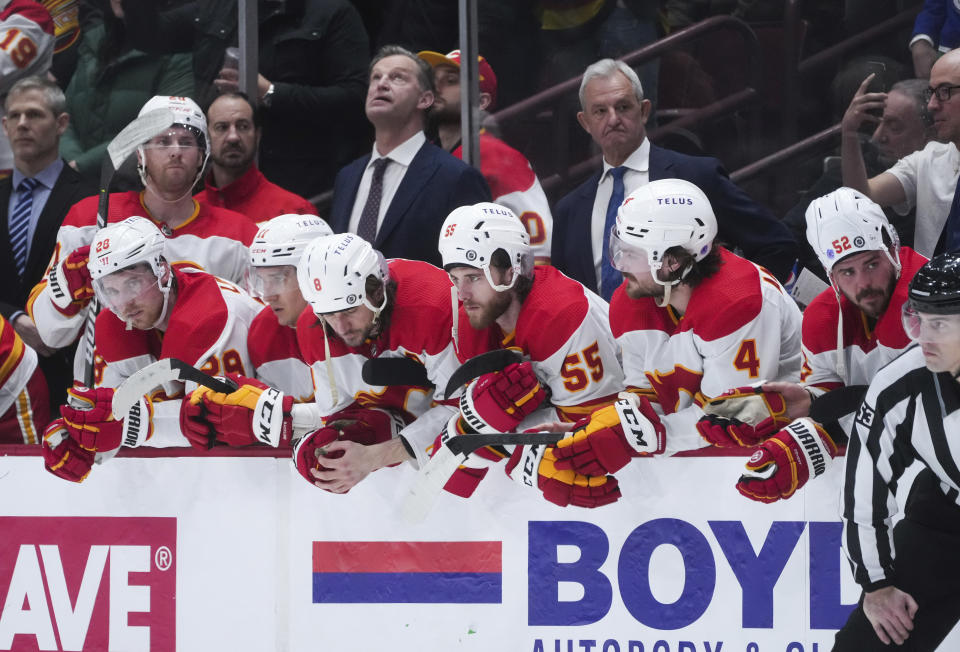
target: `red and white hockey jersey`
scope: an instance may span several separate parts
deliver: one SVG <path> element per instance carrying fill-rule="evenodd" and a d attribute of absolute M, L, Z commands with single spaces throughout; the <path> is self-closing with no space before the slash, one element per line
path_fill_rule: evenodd
<path fill-rule="evenodd" d="M 613 294 L 610 306 L 610 324 L 621 350 L 627 386 L 657 402 L 667 431 L 667 453 L 706 446 L 695 429 L 695 423 L 704 415 L 700 407 L 704 399 L 717 396 L 729 389 L 762 381 L 798 381 L 801 362 L 801 313 L 794 302 L 770 272 L 720 247 L 722 265 L 718 272 L 694 288 L 685 314 L 679 316 L 671 306 L 658 307 L 653 298 L 630 299 L 621 285 Z"/>
<path fill-rule="evenodd" d="M 459 308 L 457 342 L 459 358 L 462 362 L 487 351 L 505 348 L 515 348 L 531 363 L 541 383 L 549 389 L 553 413 L 546 418 L 569 422 L 578 420 L 602 406 L 613 402 L 624 386 L 624 375 L 617 357 L 617 347 L 611 333 L 607 315 L 607 304 L 599 297 L 551 266 L 544 265 L 535 267 L 533 286 L 522 305 L 514 332 L 505 334 L 496 323 L 481 331 L 471 327 L 463 307 Z"/>
<path fill-rule="evenodd" d="M 834 288 L 829 288 L 820 293 L 804 311 L 802 330 L 803 365 L 800 379 L 816 394 L 845 385 L 869 384 L 879 369 L 903 352 L 912 342 L 902 328 L 901 309 L 907 299 L 909 282 L 928 259 L 904 246 L 900 251 L 901 272 L 886 310 L 871 330 L 865 315 L 842 294 L 838 305 Z M 837 336 L 838 320 L 841 310 L 843 327 L 842 343 L 845 377 L 841 377 L 837 368 Z"/>
<path fill-rule="evenodd" d="M 443 271 L 425 262 L 400 259 L 388 260 L 390 278 L 398 283 L 388 327 L 376 339 L 351 348 L 338 338 L 330 338 L 329 347 L 332 364 L 329 368 L 326 364 L 324 328 L 309 309 L 299 317 L 296 332 L 303 360 L 312 367 L 316 402 L 320 415 L 325 418 L 350 406 L 388 409 L 403 415 L 410 424 L 403 431 L 403 436 L 414 451 L 419 465 L 429 459 L 428 450 L 443 426 L 455 412 L 455 408 L 438 404 L 451 374 L 459 367 L 451 336 L 450 280 Z M 424 365 L 429 379 L 436 387 L 435 392 L 419 387 L 401 385 L 371 386 L 362 379 L 362 366 L 369 358 L 409 357 Z"/>
<path fill-rule="evenodd" d="M 187 268 L 175 268 L 177 292 L 166 331 L 127 329 L 125 323 L 106 308 L 96 318 L 95 386 L 116 387 L 139 369 L 159 359 L 177 357 L 211 375 L 218 375 L 228 372 L 249 376 L 255 371 L 247 350 L 247 332 L 263 306 L 237 286 L 220 278 Z M 154 404 L 154 436 L 148 441 L 151 446 L 180 446 L 189 444 L 179 430 L 179 406 L 185 390 L 181 383 L 172 383 L 150 394 Z"/>
<path fill-rule="evenodd" d="M 273 310 L 269 306 L 262 309 L 252 323 L 248 335 L 248 350 L 256 378 L 294 398 L 298 403 L 313 401 L 313 384 L 310 367 L 302 358 L 297 340 L 296 329 L 279 323 Z"/>
<path fill-rule="evenodd" d="M 49 402 L 45 382 L 41 382 L 43 376 L 38 369 L 37 353 L 20 338 L 10 322 L 0 315 L 0 443 L 16 443 L 39 444 L 46 424 L 49 419 Z M 33 382 L 42 385 L 42 395 L 28 390 L 28 385 L 36 373 L 42 377 Z"/>
<path fill-rule="evenodd" d="M 550 263 L 553 223 L 552 214 L 545 194 L 535 173 L 524 155 L 501 140 L 481 130 L 479 137 L 480 159 L 481 172 L 490 188 L 493 201 L 512 210 L 522 222 L 529 235 L 537 264 Z M 458 146 L 451 154 L 462 159 L 462 146 Z"/>
<path fill-rule="evenodd" d="M 163 223 L 155 222 L 168 237 L 165 247 L 165 256 L 170 263 L 189 265 L 235 283 L 242 283 L 249 261 L 248 247 L 258 229 L 249 219 L 237 213 L 195 202 L 195 211 L 192 217 L 172 231 Z M 77 247 L 91 244 L 96 230 L 98 197 L 89 197 L 75 204 L 67 214 L 57 234 L 57 243 L 45 277 L 31 292 L 27 307 L 45 343 L 56 348 L 67 346 L 76 339 L 84 323 L 86 309 L 71 317 L 63 315 L 54 305 L 47 282 L 49 271 Z M 142 193 L 137 191 L 110 194 L 108 223 L 115 223 L 134 215 L 151 217 L 142 200 Z M 82 374 L 75 364 L 75 377 L 80 378 Z"/>
<path fill-rule="evenodd" d="M 16 81 L 31 75 L 44 76 L 50 68 L 55 48 L 55 26 L 49 11 L 41 4 L 32 0 L 0 0 L 0 66 L 0 95 L 5 96 Z M 0 129 L 0 171 L 10 171 L 13 167 L 13 156 L 6 132 Z M 5 112 L 0 104 L 0 118 Z"/>

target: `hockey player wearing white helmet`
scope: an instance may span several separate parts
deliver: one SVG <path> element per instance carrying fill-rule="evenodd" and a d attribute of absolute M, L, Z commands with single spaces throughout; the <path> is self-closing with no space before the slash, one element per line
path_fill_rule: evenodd
<path fill-rule="evenodd" d="M 268 429 L 270 442 L 282 443 L 301 437 L 293 451 L 297 469 L 305 479 L 330 492 L 345 493 L 375 469 L 410 460 L 423 464 L 436 434 L 456 411 L 442 400 L 449 375 L 459 366 L 451 342 L 449 283 L 444 272 L 424 262 L 399 259 L 387 261 L 368 243 L 354 234 L 341 234 L 314 239 L 302 252 L 297 273 L 300 290 L 310 309 L 301 314 L 295 331 L 303 359 L 313 370 L 315 403 L 296 405 L 281 393 L 272 403 L 281 407 Z M 212 430 L 244 432 L 249 440 L 264 411 L 259 398 L 243 399 L 246 379 L 240 379 L 244 386 L 229 396 L 199 389 L 190 401 L 200 407 Z M 364 379 L 363 368 L 369 360 L 411 358 L 424 365 L 424 383 L 404 381 L 373 384 Z"/>
<path fill-rule="evenodd" d="M 189 194 L 206 161 L 207 141 L 205 117 L 190 98 L 157 96 L 148 101 L 141 110 L 141 115 L 160 107 L 174 112 L 176 122 L 171 128 L 140 146 L 137 152 L 139 172 L 146 190 L 110 194 L 107 223 L 116 223 L 132 215 L 144 215 L 160 228 L 169 241 L 164 250 L 170 263 L 186 263 L 233 282 L 242 282 L 248 265 L 248 246 L 256 232 L 256 226 L 242 215 L 195 201 Z M 32 291 L 27 307 L 45 344 L 57 348 L 68 345 L 76 339 L 83 323 L 83 313 L 92 294 L 87 267 L 89 246 L 95 234 L 98 197 L 90 197 L 75 204 L 67 214 L 57 234 L 57 245 L 44 279 Z M 74 374 L 81 378 L 79 359 Z"/>
<path fill-rule="evenodd" d="M 95 291 L 104 308 L 96 319 L 94 388 L 75 387 L 69 391 L 71 404 L 60 408 L 64 420 L 48 428 L 45 443 L 45 460 L 50 471 L 66 479 L 79 482 L 85 478 L 96 455 L 110 455 L 122 445 L 139 446 L 149 438 L 152 446 L 174 446 L 186 443 L 179 427 L 180 401 L 186 388 L 174 382 L 142 398 L 129 415 L 111 415 L 113 389 L 142 367 L 162 358 L 179 358 L 213 375 L 225 373 L 252 374 L 254 370 L 247 352 L 247 332 L 262 306 L 238 287 L 217 277 L 186 267 L 170 265 L 167 250 L 170 242 L 151 220 L 136 215 L 98 231 L 90 248 L 94 252 L 88 267 Z"/>
<path fill-rule="evenodd" d="M 715 244 L 716 220 L 709 201 L 698 187 L 682 179 L 655 180 L 631 193 L 621 205 L 610 238 L 610 259 L 627 281 L 614 292 L 610 306 L 610 324 L 621 350 L 627 390 L 638 395 L 648 421 L 645 428 L 665 437 L 666 453 L 697 448 L 705 444 L 697 434 L 697 422 L 704 418 L 703 403 L 731 389 L 764 379 L 795 380 L 800 376 L 800 311 L 771 273 Z M 599 467 L 611 472 L 633 457 L 622 436 L 615 439 L 602 429 L 557 445 L 558 466 L 587 470 Z"/>
<path fill-rule="evenodd" d="M 868 384 L 878 371 L 911 344 L 899 318 L 910 280 L 927 259 L 908 248 L 900 248 L 897 236 L 880 207 L 864 195 L 850 188 L 842 188 L 812 201 L 806 212 L 807 236 L 833 286 L 816 297 L 803 313 L 801 383 L 773 382 L 763 385 L 761 394 L 746 395 L 748 401 L 761 398 L 794 421 L 777 432 L 772 421 L 753 425 L 741 412 L 736 418 L 728 413 L 741 411 L 734 399 L 717 406 L 718 414 L 699 426 L 701 433 L 717 446 L 759 446 L 747 464 L 747 472 L 737 481 L 737 489 L 746 497 L 766 503 L 790 497 L 809 480 L 824 473 L 838 450 L 847 440 L 852 417 L 838 424 L 818 424 L 808 417 L 811 400 L 838 387 Z"/>
<path fill-rule="evenodd" d="M 598 296 L 549 265 L 534 266 L 534 256 L 523 223 L 507 208 L 491 202 L 456 208 L 444 221 L 439 240 L 439 252 L 462 305 L 455 306 L 454 339 L 461 362 L 494 349 L 517 349 L 525 359 L 500 371 L 484 374 L 466 388 L 461 405 L 462 417 L 448 423 L 444 437 L 473 431 L 508 432 L 549 421 L 574 422 L 613 402 L 624 381 L 606 314 L 606 305 Z M 525 486 L 540 490 L 547 499 L 558 504 L 594 507 L 615 501 L 619 496 L 616 480 L 603 474 L 590 478 L 569 471 L 557 472 L 552 465 L 552 453 L 544 447 L 517 446 L 514 450 L 483 449 L 474 454 L 445 487 L 459 496 L 470 496 L 492 463 L 509 457 L 504 469 L 509 476 Z M 537 411 L 545 397 L 545 389 L 550 391 L 550 401 Z"/>
<path fill-rule="evenodd" d="M 315 215 L 286 214 L 274 218 L 262 224 L 250 247 L 251 268 L 248 285 L 252 294 L 267 304 L 251 325 L 248 337 L 248 348 L 257 378 L 268 384 L 301 401 L 312 400 L 313 392 L 310 368 L 304 362 L 297 343 L 296 322 L 307 305 L 297 281 L 297 266 L 306 247 L 313 239 L 333 234 L 326 221 Z"/>

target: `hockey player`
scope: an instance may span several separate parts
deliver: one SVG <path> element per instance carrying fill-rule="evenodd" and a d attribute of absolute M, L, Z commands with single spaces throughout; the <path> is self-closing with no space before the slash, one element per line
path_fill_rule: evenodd
<path fill-rule="evenodd" d="M 696 185 L 681 179 L 655 180 L 631 193 L 621 205 L 610 238 L 610 258 L 615 268 L 622 272 L 625 282 L 614 292 L 610 306 L 610 323 L 621 349 L 627 388 L 656 409 L 643 409 L 646 430 L 666 434 L 666 453 L 702 447 L 696 424 L 705 415 L 700 405 L 727 390 L 761 380 L 798 380 L 800 368 L 800 311 L 775 278 L 766 270 L 713 243 L 718 227 L 709 201 Z M 634 456 L 624 435 L 613 436 L 608 429 L 598 428 L 557 444 L 558 466 L 588 473 L 615 472 Z"/>
<path fill-rule="evenodd" d="M 459 365 L 452 346 L 448 279 L 442 271 L 426 263 L 399 259 L 386 261 L 371 245 L 354 234 L 342 234 L 314 240 L 304 250 L 298 268 L 299 288 L 312 309 L 301 313 L 296 331 L 302 357 L 312 368 L 316 401 L 310 405 L 293 405 L 289 397 L 278 394 L 275 403 L 284 409 L 270 423 L 270 436 L 281 443 L 307 433 L 293 451 L 298 470 L 307 480 L 333 493 L 345 493 L 373 470 L 412 459 L 424 464 L 435 436 L 456 410 L 439 402 L 450 375 Z M 221 433 L 235 431 L 248 438 L 264 412 L 258 398 L 245 400 L 245 392 L 254 392 L 248 379 L 240 379 L 243 384 L 237 392 L 227 395 L 200 388 L 190 397 L 188 420 L 206 421 L 211 429 Z M 428 378 L 439 390 L 408 384 L 373 385 L 363 380 L 362 367 L 369 359 L 412 358 L 424 365 Z"/>
<path fill-rule="evenodd" d="M 438 243 L 443 262 L 461 302 L 454 325 L 454 337 L 461 362 L 487 351 L 504 348 L 519 350 L 525 361 L 482 376 L 466 388 L 461 404 L 462 417 L 449 423 L 443 436 L 447 437 L 466 432 L 507 432 L 517 430 L 527 416 L 530 425 L 552 421 L 570 424 L 613 402 L 624 381 L 606 315 L 606 305 L 599 297 L 547 264 L 534 268 L 529 236 L 517 217 L 508 208 L 488 202 L 455 209 L 445 220 Z M 541 446 L 518 446 L 512 451 L 484 449 L 475 453 L 445 487 L 456 495 L 469 496 L 486 473 L 488 464 L 509 456 L 505 468 L 508 475 L 525 486 L 539 489 L 550 502 L 590 507 L 609 503 L 620 497 L 616 481 L 602 473 L 594 478 L 554 470 L 551 454 Z M 547 409 L 533 413 L 544 397 L 541 385 L 551 393 Z"/>
<path fill-rule="evenodd" d="M 889 650 L 894 643 L 907 650 L 934 650 L 960 619 L 960 563 L 956 554 L 960 544 L 960 474 L 960 450 L 956 438 L 960 423 L 960 254 L 939 255 L 919 269 L 909 285 L 908 298 L 902 314 L 904 330 L 916 344 L 876 373 L 856 417 L 847 452 L 842 504 L 844 549 L 852 565 L 854 577 L 864 590 L 862 599 L 836 637 L 834 651 Z M 903 519 L 892 525 L 899 508 L 894 493 L 906 467 L 915 461 L 925 466 L 905 506 Z"/>
<path fill-rule="evenodd" d="M 253 223 L 239 214 L 198 203 L 191 197 L 191 189 L 201 174 L 207 157 L 207 135 L 205 118 L 197 105 L 189 98 L 156 96 L 143 105 L 140 115 L 156 109 L 170 109 L 177 121 L 170 129 L 140 146 L 137 152 L 138 170 L 145 189 L 111 194 L 109 200 L 108 223 L 115 223 L 133 215 L 147 215 L 171 241 L 165 251 L 170 263 L 187 263 L 233 282 L 242 282 L 248 265 L 248 247 L 257 229 Z M 66 346 L 76 339 L 84 321 L 84 309 L 92 296 L 87 265 L 90 244 L 94 238 L 98 199 L 92 196 L 75 204 L 67 214 L 57 236 L 57 245 L 45 277 L 32 291 L 27 307 L 45 344 L 57 348 Z M 78 353 L 74 377 L 81 378 L 82 353 Z"/>
<path fill-rule="evenodd" d="M 326 221 L 315 215 L 286 214 L 274 218 L 262 224 L 250 247 L 250 277 L 248 285 L 253 295 L 267 304 L 252 322 L 248 336 L 248 349 L 255 373 L 257 378 L 301 402 L 314 400 L 310 367 L 303 361 L 297 341 L 296 325 L 300 314 L 308 307 L 297 282 L 297 265 L 306 246 L 317 237 L 332 235 L 332 231 Z"/>
<path fill-rule="evenodd" d="M 95 388 L 70 388 L 70 404 L 61 407 L 62 419 L 57 419 L 48 427 L 43 450 L 48 470 L 68 480 L 83 481 L 96 455 L 107 456 L 123 445 L 138 446 L 150 439 L 150 446 L 174 446 L 186 443 L 179 427 L 179 405 L 185 391 L 180 383 L 171 383 L 142 398 L 129 415 L 111 415 L 112 390 L 141 367 L 163 358 L 179 358 L 211 375 L 230 373 L 245 375 L 254 373 L 245 342 L 249 328 L 262 306 L 233 283 L 187 267 L 179 268 L 168 263 L 165 250 L 170 242 L 150 219 L 134 216 L 98 231 L 91 246 L 93 255 L 88 267 L 97 296 L 105 308 L 96 319 Z"/>
<path fill-rule="evenodd" d="M 754 388 L 739 388 L 737 392 L 747 400 L 774 407 L 775 418 L 760 409 L 761 422 L 753 423 L 747 417 L 710 416 L 698 422 L 698 430 L 711 443 L 718 446 L 759 446 L 736 487 L 746 497 L 766 503 L 790 497 L 811 478 L 823 473 L 847 438 L 848 422 L 841 426 L 814 423 L 808 416 L 811 399 L 842 386 L 868 384 L 878 370 L 908 348 L 910 340 L 901 323 L 901 309 L 907 297 L 908 283 L 927 259 L 908 248 L 899 246 L 897 235 L 879 206 L 856 190 L 842 188 L 812 201 L 806 213 L 808 239 L 833 286 L 816 297 L 804 312 L 802 325 L 803 363 L 800 383 L 766 383 L 759 395 Z M 737 397 L 721 399 L 716 411 L 721 415 L 732 408 L 740 413 Z M 785 417 L 794 420 L 778 432 L 776 426 Z"/>
<path fill-rule="evenodd" d="M 0 443 L 40 444 L 41 434 L 49 419 L 50 409 L 46 381 L 38 365 L 38 354 L 22 340 L 8 321 L 0 316 Z"/>
<path fill-rule="evenodd" d="M 481 172 L 489 185 L 494 202 L 510 209 L 518 216 L 529 234 L 536 264 L 550 263 L 550 256 L 553 219 L 546 196 L 528 160 L 518 151 L 482 128 L 479 135 L 480 164 Z M 436 125 L 441 146 L 462 160 L 461 120 L 460 50 L 454 50 L 445 55 L 438 52 L 422 51 L 417 54 L 434 68 L 436 96 L 429 115 L 430 121 Z M 492 111 L 497 103 L 497 78 L 492 68 L 483 56 L 478 56 L 479 82 L 479 107 L 481 111 Z"/>

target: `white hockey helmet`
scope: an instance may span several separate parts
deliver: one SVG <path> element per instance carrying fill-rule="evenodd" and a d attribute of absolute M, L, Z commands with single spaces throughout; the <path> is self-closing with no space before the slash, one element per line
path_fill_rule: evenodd
<path fill-rule="evenodd" d="M 842 187 L 812 201 L 805 212 L 807 239 L 827 273 L 831 273 L 834 265 L 842 259 L 854 254 L 869 251 L 883 251 L 895 268 L 898 276 L 901 268 L 899 257 L 899 238 L 880 206 L 861 193 L 848 187 Z"/>
<path fill-rule="evenodd" d="M 511 289 L 520 276 L 531 276 L 533 272 L 533 254 L 530 246 L 529 235 L 517 216 L 508 208 L 494 203 L 483 202 L 474 205 L 458 207 L 447 216 L 441 228 L 439 240 L 439 248 L 444 269 L 448 270 L 457 266 L 467 266 L 481 269 L 491 286 L 499 292 Z M 492 255 L 499 249 L 503 249 L 507 255 L 514 273 L 510 285 L 497 285 L 489 272 Z"/>
<path fill-rule="evenodd" d="M 332 229 L 325 220 L 315 215 L 285 214 L 274 218 L 262 224 L 249 248 L 251 265 L 255 267 L 289 265 L 296 267 L 307 245 L 313 240 L 321 236 L 333 235 Z"/>
<path fill-rule="evenodd" d="M 194 184 L 199 180 L 209 155 L 207 122 L 204 113 L 196 103 L 188 97 L 174 96 L 158 96 L 153 97 L 145 103 L 139 112 L 138 117 L 155 110 L 164 109 L 171 111 L 175 117 L 174 124 L 185 127 L 195 135 L 200 148 L 202 161 L 199 167 Z M 143 162 L 143 143 L 139 149 L 141 157 L 138 172 L 142 182 L 146 187 L 146 168 Z"/>
<path fill-rule="evenodd" d="M 387 298 L 385 292 L 380 306 L 371 305 L 366 292 L 367 277 L 372 276 L 385 285 L 389 280 L 389 271 L 383 256 L 366 241 L 354 234 L 344 233 L 315 238 L 304 249 L 297 268 L 297 277 L 301 292 L 313 311 L 318 316 L 350 309 L 362 304 L 374 312 L 376 317 L 386 306 Z"/>
<path fill-rule="evenodd" d="M 623 271 L 631 271 L 623 267 L 622 262 L 631 251 L 643 250 L 654 280 L 663 285 L 675 285 L 693 268 L 689 265 L 677 280 L 672 282 L 661 281 L 656 273 L 662 266 L 665 252 L 672 247 L 680 247 L 692 255 L 696 263 L 709 254 L 717 231 L 717 221 L 708 198 L 696 185 L 681 179 L 663 179 L 652 181 L 629 194 L 619 208 L 609 241 L 610 259 L 614 267 Z"/>
<path fill-rule="evenodd" d="M 153 222 L 145 217 L 131 216 L 118 223 L 108 225 L 97 232 L 91 245 L 88 267 L 98 299 L 117 314 L 125 301 L 141 293 L 150 286 L 156 285 L 164 295 L 164 304 L 157 325 L 162 321 L 166 313 L 170 289 L 173 281 L 173 274 L 169 272 L 169 266 L 163 255 L 166 238 Z M 108 288 L 104 283 L 104 279 L 114 273 L 123 271 L 140 264 L 149 265 L 150 273 L 145 272 L 140 284 L 131 282 L 126 290 L 118 292 L 116 288 Z"/>

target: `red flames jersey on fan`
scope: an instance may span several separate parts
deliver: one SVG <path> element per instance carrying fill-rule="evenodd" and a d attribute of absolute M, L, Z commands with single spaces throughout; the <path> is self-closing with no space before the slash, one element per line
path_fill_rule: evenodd
<path fill-rule="evenodd" d="M 833 287 L 826 289 L 813 300 L 804 312 L 802 333 L 803 345 L 803 365 L 800 380 L 814 389 L 828 390 L 843 385 L 869 384 L 878 370 L 897 356 L 910 345 L 911 341 L 902 328 L 901 309 L 907 299 L 909 282 L 928 259 L 905 246 L 900 251 L 901 272 L 886 310 L 871 330 L 863 313 L 842 294 L 838 303 Z M 843 349 L 846 377 L 841 379 L 837 369 L 837 339 L 838 317 L 842 309 L 843 321 Z"/>
<path fill-rule="evenodd" d="M 96 318 L 95 386 L 115 387 L 138 370 L 159 359 L 178 358 L 211 375 L 222 375 L 227 371 L 251 377 L 255 372 L 247 351 L 247 334 L 254 319 L 263 306 L 234 284 L 205 273 L 187 269 L 176 269 L 177 294 L 166 330 L 127 330 L 124 322 L 106 308 Z M 154 446 L 187 445 L 179 429 L 179 400 L 184 394 L 182 383 L 172 383 L 150 394 L 154 400 L 154 435 L 149 441 Z"/>
<path fill-rule="evenodd" d="M 287 395 L 293 396 L 297 402 L 313 401 L 313 385 L 310 366 L 305 363 L 300 353 L 296 329 L 279 323 L 273 310 L 268 306 L 262 309 L 251 324 L 248 336 L 248 351 L 256 377 L 265 383 L 282 391 Z"/>
<path fill-rule="evenodd" d="M 258 230 L 250 220 L 237 213 L 197 203 L 192 217 L 170 232 L 161 223 L 157 223 L 168 237 L 165 247 L 165 257 L 172 264 L 185 263 L 234 282 L 242 282 L 249 262 L 248 246 Z M 79 334 L 85 319 L 86 310 L 72 317 L 67 317 L 57 310 L 53 303 L 46 277 L 32 290 L 28 303 L 28 310 L 33 317 L 44 340 L 50 346 L 61 347 L 69 345 Z M 91 243 L 95 235 L 98 197 L 89 197 L 75 204 L 67 214 L 57 234 L 57 243 L 48 270 L 59 263 L 75 249 Z M 115 223 L 134 215 L 151 217 L 141 198 L 141 191 L 110 194 L 108 223 Z M 76 378 L 83 377 L 75 366 Z"/>
<path fill-rule="evenodd" d="M 496 323 L 479 332 L 470 326 L 465 310 L 460 306 L 458 316 L 458 356 L 462 362 L 487 351 L 503 348 L 515 348 L 531 363 L 542 384 L 550 390 L 550 399 L 558 420 L 575 421 L 603 405 L 610 403 L 624 386 L 624 378 L 616 353 L 616 343 L 611 335 L 605 302 L 578 282 L 567 277 L 550 265 L 535 267 L 533 287 L 523 303 L 514 333 L 505 334 Z"/>
<path fill-rule="evenodd" d="M 49 401 L 46 385 L 38 366 L 36 352 L 21 339 L 10 322 L 0 315 L 0 443 L 16 443 L 39 444 L 42 437 L 42 432 L 49 418 Z M 42 384 L 42 392 L 31 391 L 35 385 L 38 390 Z"/>
<path fill-rule="evenodd" d="M 621 349 L 627 385 L 657 401 L 665 417 L 668 452 L 705 446 L 695 430 L 695 422 L 704 415 L 699 406 L 705 398 L 715 397 L 729 389 L 763 380 L 796 382 L 800 376 L 801 312 L 771 273 L 720 247 L 722 264 L 718 271 L 694 288 L 685 315 L 679 316 L 670 306 L 658 307 L 653 298 L 630 299 L 622 286 L 615 291 L 610 304 L 610 323 Z"/>
<path fill-rule="evenodd" d="M 518 216 L 528 232 L 536 260 L 539 264 L 550 263 L 553 220 L 547 199 L 538 179 L 529 162 L 521 153 L 494 136 L 481 131 L 479 138 L 481 172 L 489 185 L 494 202 L 509 208 Z M 451 154 L 462 159 L 462 146 L 458 146 Z"/>
<path fill-rule="evenodd" d="M 396 296 L 386 332 L 358 347 L 348 347 L 340 338 L 332 337 L 329 343 L 332 367 L 327 368 L 324 340 L 324 330 L 313 313 L 307 309 L 299 318 L 296 331 L 303 359 L 312 368 L 316 401 L 320 413 L 324 418 L 349 406 L 383 408 L 396 411 L 415 421 L 402 432 L 421 464 L 428 458 L 427 451 L 444 423 L 455 411 L 443 405 L 431 410 L 442 397 L 448 378 L 459 366 L 451 339 L 450 280 L 443 271 L 425 262 L 395 259 L 388 262 L 391 279 L 397 282 Z M 361 373 L 364 362 L 375 357 L 405 357 L 412 358 L 424 364 L 429 378 L 436 386 L 435 392 L 412 386 L 372 386 L 363 381 Z M 423 417 L 430 410 L 430 418 Z"/>

